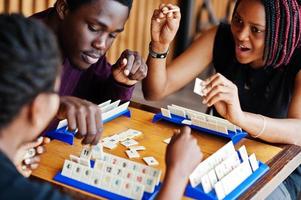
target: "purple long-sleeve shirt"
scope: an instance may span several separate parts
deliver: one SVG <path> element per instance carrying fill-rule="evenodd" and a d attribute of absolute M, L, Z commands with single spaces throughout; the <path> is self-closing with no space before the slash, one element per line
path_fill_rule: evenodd
<path fill-rule="evenodd" d="M 63 71 L 61 81 L 61 85 L 59 93 L 62 96 L 75 96 L 84 99 L 88 100 L 96 104 L 103 102 L 110 99 L 115 100 L 119 99 L 123 101 L 130 100 L 134 87 L 123 86 L 115 81 L 112 75 L 111 70 L 111 65 L 107 62 L 105 57 L 101 57 L 98 62 L 92 65 L 89 69 L 85 70 L 81 70 L 76 68 L 71 65 L 67 58 L 63 63 Z"/>

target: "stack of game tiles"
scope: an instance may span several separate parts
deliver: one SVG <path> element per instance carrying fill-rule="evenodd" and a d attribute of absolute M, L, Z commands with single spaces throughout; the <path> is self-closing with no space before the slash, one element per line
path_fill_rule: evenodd
<path fill-rule="evenodd" d="M 218 199 L 222 199 L 234 190 L 238 186 L 249 177 L 252 173 L 258 169 L 259 165 L 254 153 L 249 158 L 245 146 L 243 146 L 239 149 L 239 153 L 236 152 L 233 143 L 229 142 L 224 146 L 205 160 L 200 163 L 189 177 L 190 181 L 192 187 L 197 187 L 200 183 L 204 192 L 208 193 L 214 190 Z"/>
<path fill-rule="evenodd" d="M 139 142 L 133 139 L 138 136 L 142 135 L 142 132 L 134 129 L 128 129 L 125 131 L 120 132 L 122 133 L 115 134 L 108 137 L 103 138 L 102 143 L 103 147 L 110 149 L 112 149 L 116 148 L 119 143 L 128 149 L 125 152 L 128 157 L 128 158 L 132 159 L 133 158 L 140 158 L 140 153 L 139 155 L 138 151 L 143 151 L 147 149 L 143 146 L 138 146 Z M 160 163 L 152 156 L 148 157 L 144 157 L 142 158 L 146 164 L 150 165 L 151 166 L 157 165 Z"/>
<path fill-rule="evenodd" d="M 117 134 L 112 135 L 108 137 L 106 137 L 102 139 L 104 148 L 113 149 L 118 146 L 116 145 L 120 142 L 123 146 L 128 147 L 139 144 L 138 143 L 138 142 L 133 139 L 134 138 L 139 136 L 142 135 L 142 132 L 137 130 L 132 129 L 128 129 L 126 130 L 121 132 Z"/>
<path fill-rule="evenodd" d="M 133 199 L 141 199 L 143 195 L 144 191 L 151 193 L 155 191 L 155 186 L 159 184 L 161 174 L 160 170 L 144 165 L 113 155 L 102 152 L 100 156 L 94 155 L 94 157 L 101 158 L 95 160 L 94 166 L 91 165 L 90 160 L 92 158 L 93 150 L 88 147 L 84 147 L 80 157 L 70 155 L 70 160 L 65 160 L 61 175 L 99 189 L 117 194 L 121 196 Z"/>
<path fill-rule="evenodd" d="M 126 112 L 124 111 L 128 110 L 128 105 L 129 107 L 130 102 L 126 102 L 120 105 L 119 106 L 120 100 L 114 101 L 116 102 L 111 103 L 111 100 L 109 100 L 105 102 L 98 105 L 99 106 L 101 111 L 102 111 L 102 121 L 104 122 L 111 118 L 112 117 L 119 113 Z M 57 129 L 59 129 L 68 125 L 67 119 L 60 121 L 57 127 Z"/>
<path fill-rule="evenodd" d="M 161 108 L 161 112 L 164 117 L 172 119 L 173 114 L 174 115 L 183 118 L 182 123 L 182 124 L 195 126 L 225 134 L 229 134 L 230 133 L 234 134 L 242 132 L 241 128 L 231 123 L 227 120 L 217 117 L 213 116 L 203 113 L 199 112 L 176 105 L 172 104 L 167 106 L 168 109 Z"/>

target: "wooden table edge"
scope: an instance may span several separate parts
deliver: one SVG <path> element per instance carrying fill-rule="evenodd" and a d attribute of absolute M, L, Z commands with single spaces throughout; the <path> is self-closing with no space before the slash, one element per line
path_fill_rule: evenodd
<path fill-rule="evenodd" d="M 278 185 L 284 181 L 301 163 L 301 147 L 294 145 L 285 145 L 284 149 L 275 156 L 272 160 L 268 162 L 270 169 L 267 174 L 266 174 L 246 191 L 239 199 L 264 199 L 272 192 L 276 189 Z"/>
<path fill-rule="evenodd" d="M 272 160 L 267 163 L 271 169 L 267 173 L 244 193 L 239 199 L 260 199 L 260 200 L 265 198 L 282 182 L 301 164 L 301 147 L 296 145 L 288 145 L 290 144 L 285 145 L 281 144 L 282 151 L 277 154 Z M 130 106 L 134 108 L 154 113 L 160 112 L 160 109 L 146 105 L 141 104 L 136 102 L 131 102 Z M 247 139 L 252 139 L 251 137 Z M 278 146 L 273 144 L 271 145 Z"/>

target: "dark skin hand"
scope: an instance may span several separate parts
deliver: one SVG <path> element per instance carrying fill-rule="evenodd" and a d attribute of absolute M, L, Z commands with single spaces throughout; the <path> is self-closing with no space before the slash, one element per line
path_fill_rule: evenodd
<path fill-rule="evenodd" d="M 72 131 L 78 129 L 76 136 L 78 138 L 84 138 L 82 141 L 83 144 L 90 144 L 95 145 L 99 142 L 103 130 L 103 126 L 101 112 L 100 108 L 96 105 L 88 101 L 80 99 L 75 97 L 67 96 L 61 96 L 60 99 L 60 106 L 59 111 L 57 115 L 59 119 L 67 119 L 68 123 L 68 129 Z"/>
<path fill-rule="evenodd" d="M 186 126 L 180 130 L 176 130 L 173 137 L 172 137 L 171 141 L 167 147 L 165 160 L 166 164 L 166 172 L 161 190 L 158 194 L 156 199 L 160 200 L 169 199 L 181 199 L 188 181 L 189 176 L 195 168 L 202 160 L 203 156 L 195 138 L 191 134 L 191 129 Z"/>
<path fill-rule="evenodd" d="M 128 50 L 125 50 L 121 55 L 117 62 L 112 67 L 112 73 L 115 80 L 119 83 L 130 86 L 135 84 L 143 79 L 147 76 L 147 71 L 148 69 L 146 64 L 140 55 L 136 52 Z"/>

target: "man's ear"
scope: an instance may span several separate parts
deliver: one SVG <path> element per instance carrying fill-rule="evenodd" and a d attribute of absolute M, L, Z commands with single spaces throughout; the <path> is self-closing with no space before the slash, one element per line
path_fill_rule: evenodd
<path fill-rule="evenodd" d="M 55 3 L 55 8 L 58 15 L 61 20 L 63 20 L 68 13 L 69 11 L 68 5 L 66 1 L 67 0 L 57 0 L 56 5 Z"/>

